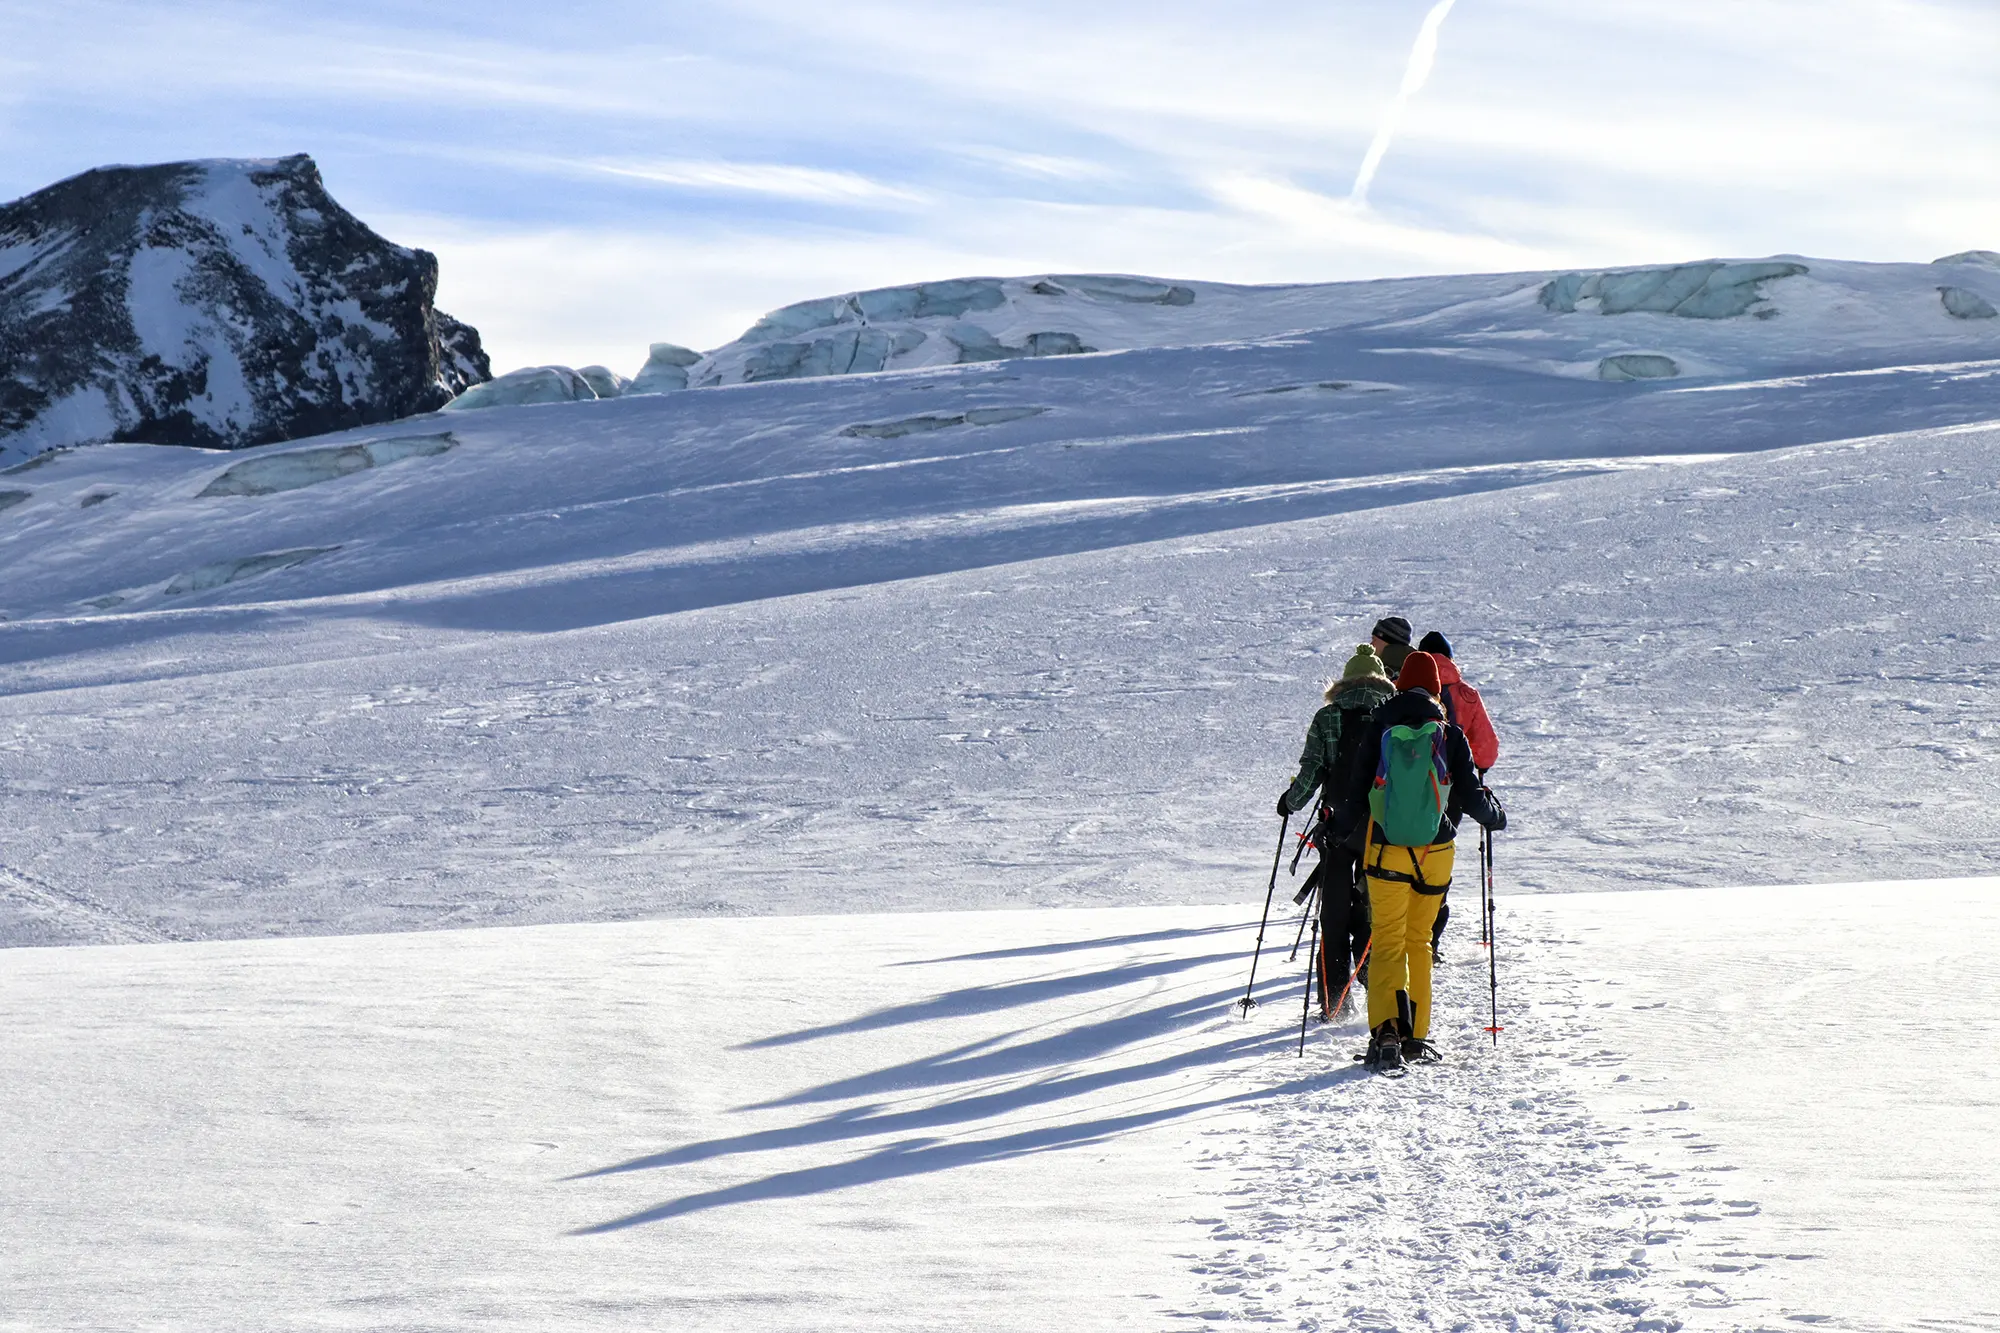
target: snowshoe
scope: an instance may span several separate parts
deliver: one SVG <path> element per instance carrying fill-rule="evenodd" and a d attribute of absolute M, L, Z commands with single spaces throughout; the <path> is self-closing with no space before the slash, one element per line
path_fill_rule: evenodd
<path fill-rule="evenodd" d="M 1371 1034 L 1370 1044 L 1364 1060 L 1369 1066 L 1386 1075 L 1401 1075 L 1404 1067 L 1401 1035 L 1394 1020 L 1387 1020 Z"/>
<path fill-rule="evenodd" d="M 1400 1042 L 1400 1050 L 1402 1061 L 1405 1065 L 1442 1063 L 1443 1057 L 1436 1047 L 1426 1040 L 1407 1037 Z"/>

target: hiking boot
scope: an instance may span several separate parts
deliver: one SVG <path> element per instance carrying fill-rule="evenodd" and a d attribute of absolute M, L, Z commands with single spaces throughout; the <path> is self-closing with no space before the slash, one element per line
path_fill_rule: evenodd
<path fill-rule="evenodd" d="M 1443 1058 L 1441 1052 L 1425 1039 L 1405 1038 L 1400 1041 L 1400 1053 L 1404 1064 L 1423 1063 L 1429 1064 L 1442 1062 Z"/>
<path fill-rule="evenodd" d="M 1372 1033 L 1367 1060 L 1369 1065 L 1385 1072 L 1400 1071 L 1403 1065 L 1402 1042 L 1395 1020 L 1387 1020 Z"/>

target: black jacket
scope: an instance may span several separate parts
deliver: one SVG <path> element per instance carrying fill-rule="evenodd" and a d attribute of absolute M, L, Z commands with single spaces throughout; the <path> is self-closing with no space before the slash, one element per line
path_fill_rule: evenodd
<path fill-rule="evenodd" d="M 1499 808 L 1481 782 L 1462 731 L 1449 723 L 1438 701 L 1421 689 L 1404 690 L 1376 709 L 1363 738 L 1360 756 L 1352 767 L 1336 816 L 1336 827 L 1341 833 L 1358 835 L 1369 817 L 1369 794 L 1377 768 L 1371 757 L 1379 755 L 1384 732 L 1397 725 L 1420 726 L 1431 720 L 1446 725 L 1446 759 L 1451 781 L 1450 800 L 1434 842 L 1446 842 L 1455 838 L 1460 820 L 1467 815 L 1488 829 L 1501 821 Z"/>

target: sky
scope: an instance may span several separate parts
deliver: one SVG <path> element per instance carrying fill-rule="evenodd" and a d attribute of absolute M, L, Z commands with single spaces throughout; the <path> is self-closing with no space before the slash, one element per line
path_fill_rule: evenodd
<path fill-rule="evenodd" d="M 652 340 L 714 348 L 778 305 L 846 290 L 962 275 L 1103 271 L 1240 282 L 1302 282 L 1794 253 L 1864 260 L 1919 260 L 2000 242 L 2000 0 L 1681 0 L 1671 5 L 1580 0 L 1068 0 L 890 0 L 432 4 L 367 0 L 328 4 L 0 0 L 0 198 L 13 198 L 97 164 L 312 153 L 335 197 L 390 239 L 441 257 L 440 306 L 480 328 L 498 370 L 548 362 L 636 371 Z"/>

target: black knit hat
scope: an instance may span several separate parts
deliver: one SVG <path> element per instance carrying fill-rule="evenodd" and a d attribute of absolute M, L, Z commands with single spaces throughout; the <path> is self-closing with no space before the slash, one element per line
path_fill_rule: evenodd
<path fill-rule="evenodd" d="M 1371 632 L 1373 637 L 1382 639 L 1385 643 L 1398 644 L 1406 646 L 1411 643 L 1411 626 L 1405 618 L 1398 616 L 1389 616 L 1378 621 Z"/>
<path fill-rule="evenodd" d="M 1452 648 L 1447 638 L 1440 631 L 1432 630 L 1424 635 L 1418 646 L 1420 651 L 1450 659 L 1452 655 Z"/>

